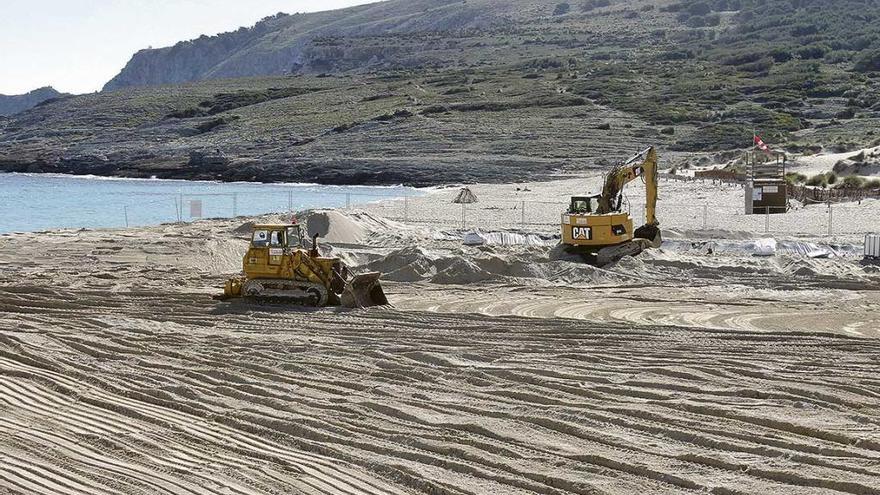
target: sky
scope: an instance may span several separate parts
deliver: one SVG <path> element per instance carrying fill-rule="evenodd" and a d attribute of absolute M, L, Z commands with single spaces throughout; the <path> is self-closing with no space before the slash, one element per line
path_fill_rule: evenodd
<path fill-rule="evenodd" d="M 0 0 L 0 94 L 22 94 L 42 86 L 52 86 L 59 91 L 79 94 L 97 91 L 121 70 L 135 52 L 145 48 L 170 46 L 176 42 L 233 30 L 243 26 L 251 26 L 261 18 L 281 12 L 290 13 L 328 10 L 371 2 L 367 0 Z"/>

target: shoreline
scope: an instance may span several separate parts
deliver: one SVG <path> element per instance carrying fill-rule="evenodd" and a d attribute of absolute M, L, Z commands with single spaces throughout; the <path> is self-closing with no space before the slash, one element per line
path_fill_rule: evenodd
<path fill-rule="evenodd" d="M 27 177 L 41 177 L 109 181 L 154 182 L 160 183 L 173 182 L 223 185 L 248 185 L 298 187 L 336 187 L 340 188 L 351 187 L 380 188 L 390 189 L 397 188 L 426 189 L 448 187 L 455 187 L 455 185 L 446 186 L 442 185 L 422 187 L 409 186 L 401 183 L 380 185 L 360 184 L 327 184 L 315 182 L 272 182 L 250 181 L 231 181 L 206 179 L 162 178 L 154 176 L 148 178 L 111 175 L 79 174 L 56 172 L 21 172 L 0 170 L 0 176 L 9 175 Z"/>
<path fill-rule="evenodd" d="M 407 166 L 400 166 L 393 170 L 382 167 L 367 169 L 353 163 L 345 174 L 329 166 L 316 172 L 309 164 L 294 173 L 284 164 L 274 164 L 258 171 L 239 168 L 212 169 L 208 166 L 201 169 L 191 169 L 184 164 L 171 168 L 130 165 L 73 168 L 6 161 L 0 160 L 0 174 L 8 174 L 113 178 L 123 180 L 160 180 L 225 183 L 295 184 L 348 187 L 401 187 L 424 188 L 487 183 L 498 184 L 510 183 L 510 176 L 519 176 L 522 183 L 545 178 L 549 180 L 563 179 L 573 173 L 591 173 L 594 169 L 585 167 L 573 172 L 561 168 L 543 169 L 539 166 L 540 160 L 535 160 L 531 167 L 510 166 L 488 170 L 476 169 L 477 173 L 463 173 L 460 169 L 445 168 L 443 163 L 429 169 L 420 169 Z M 251 180 L 263 176 L 264 180 Z"/>

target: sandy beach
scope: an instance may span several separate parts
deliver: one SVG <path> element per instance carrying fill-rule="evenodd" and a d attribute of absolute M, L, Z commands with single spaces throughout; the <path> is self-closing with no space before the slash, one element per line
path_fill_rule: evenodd
<path fill-rule="evenodd" d="M 323 249 L 360 270 L 381 270 L 392 308 L 310 310 L 213 301 L 225 278 L 239 271 L 249 222 L 288 219 L 288 214 L 131 229 L 62 231 L 0 236 L 0 485 L 9 493 L 294 493 L 603 494 L 642 493 L 790 494 L 875 493 L 880 483 L 880 402 L 876 369 L 880 358 L 880 267 L 861 264 L 861 233 L 878 230 L 875 203 L 843 205 L 834 212 L 838 235 L 822 234 L 823 206 L 802 208 L 776 219 L 768 234 L 762 221 L 715 213 L 704 230 L 702 218 L 675 206 L 691 203 L 733 213 L 742 205 L 742 189 L 702 183 L 662 183 L 659 212 L 665 235 L 664 247 L 601 269 L 552 257 L 554 226 L 510 221 L 500 243 L 465 247 L 461 238 L 476 226 L 490 234 L 516 213 L 497 209 L 525 201 L 545 207 L 535 218 L 557 217 L 567 195 L 582 192 L 595 177 L 543 183 L 473 186 L 480 201 L 466 213 L 494 220 L 460 227 L 454 188 L 406 200 L 406 222 L 399 219 L 402 200 L 337 211 L 301 212 L 299 219 L 324 234 Z M 755 257 L 755 242 L 774 237 L 779 247 L 773 256 Z M 639 203 L 637 187 L 628 199 Z"/>

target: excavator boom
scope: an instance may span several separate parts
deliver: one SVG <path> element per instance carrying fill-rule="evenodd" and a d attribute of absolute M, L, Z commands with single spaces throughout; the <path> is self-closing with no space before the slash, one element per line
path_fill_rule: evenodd
<path fill-rule="evenodd" d="M 602 193 L 599 199 L 597 213 L 604 214 L 620 211 L 620 198 L 624 187 L 629 183 L 638 178 L 643 178 L 646 189 L 646 225 L 657 225 L 656 212 L 656 205 L 658 197 L 658 185 L 657 154 L 655 148 L 651 147 L 631 157 L 625 162 L 614 167 L 606 176 Z"/>

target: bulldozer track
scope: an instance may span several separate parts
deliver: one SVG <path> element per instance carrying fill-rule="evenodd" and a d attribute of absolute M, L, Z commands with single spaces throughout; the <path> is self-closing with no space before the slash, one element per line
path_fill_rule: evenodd
<path fill-rule="evenodd" d="M 241 292 L 247 299 L 263 303 L 280 304 L 293 304 L 301 306 L 320 307 L 326 306 L 329 299 L 329 294 L 327 289 L 323 284 L 295 280 L 277 279 L 254 279 L 246 281 Z M 291 295 L 283 294 L 288 291 Z"/>

